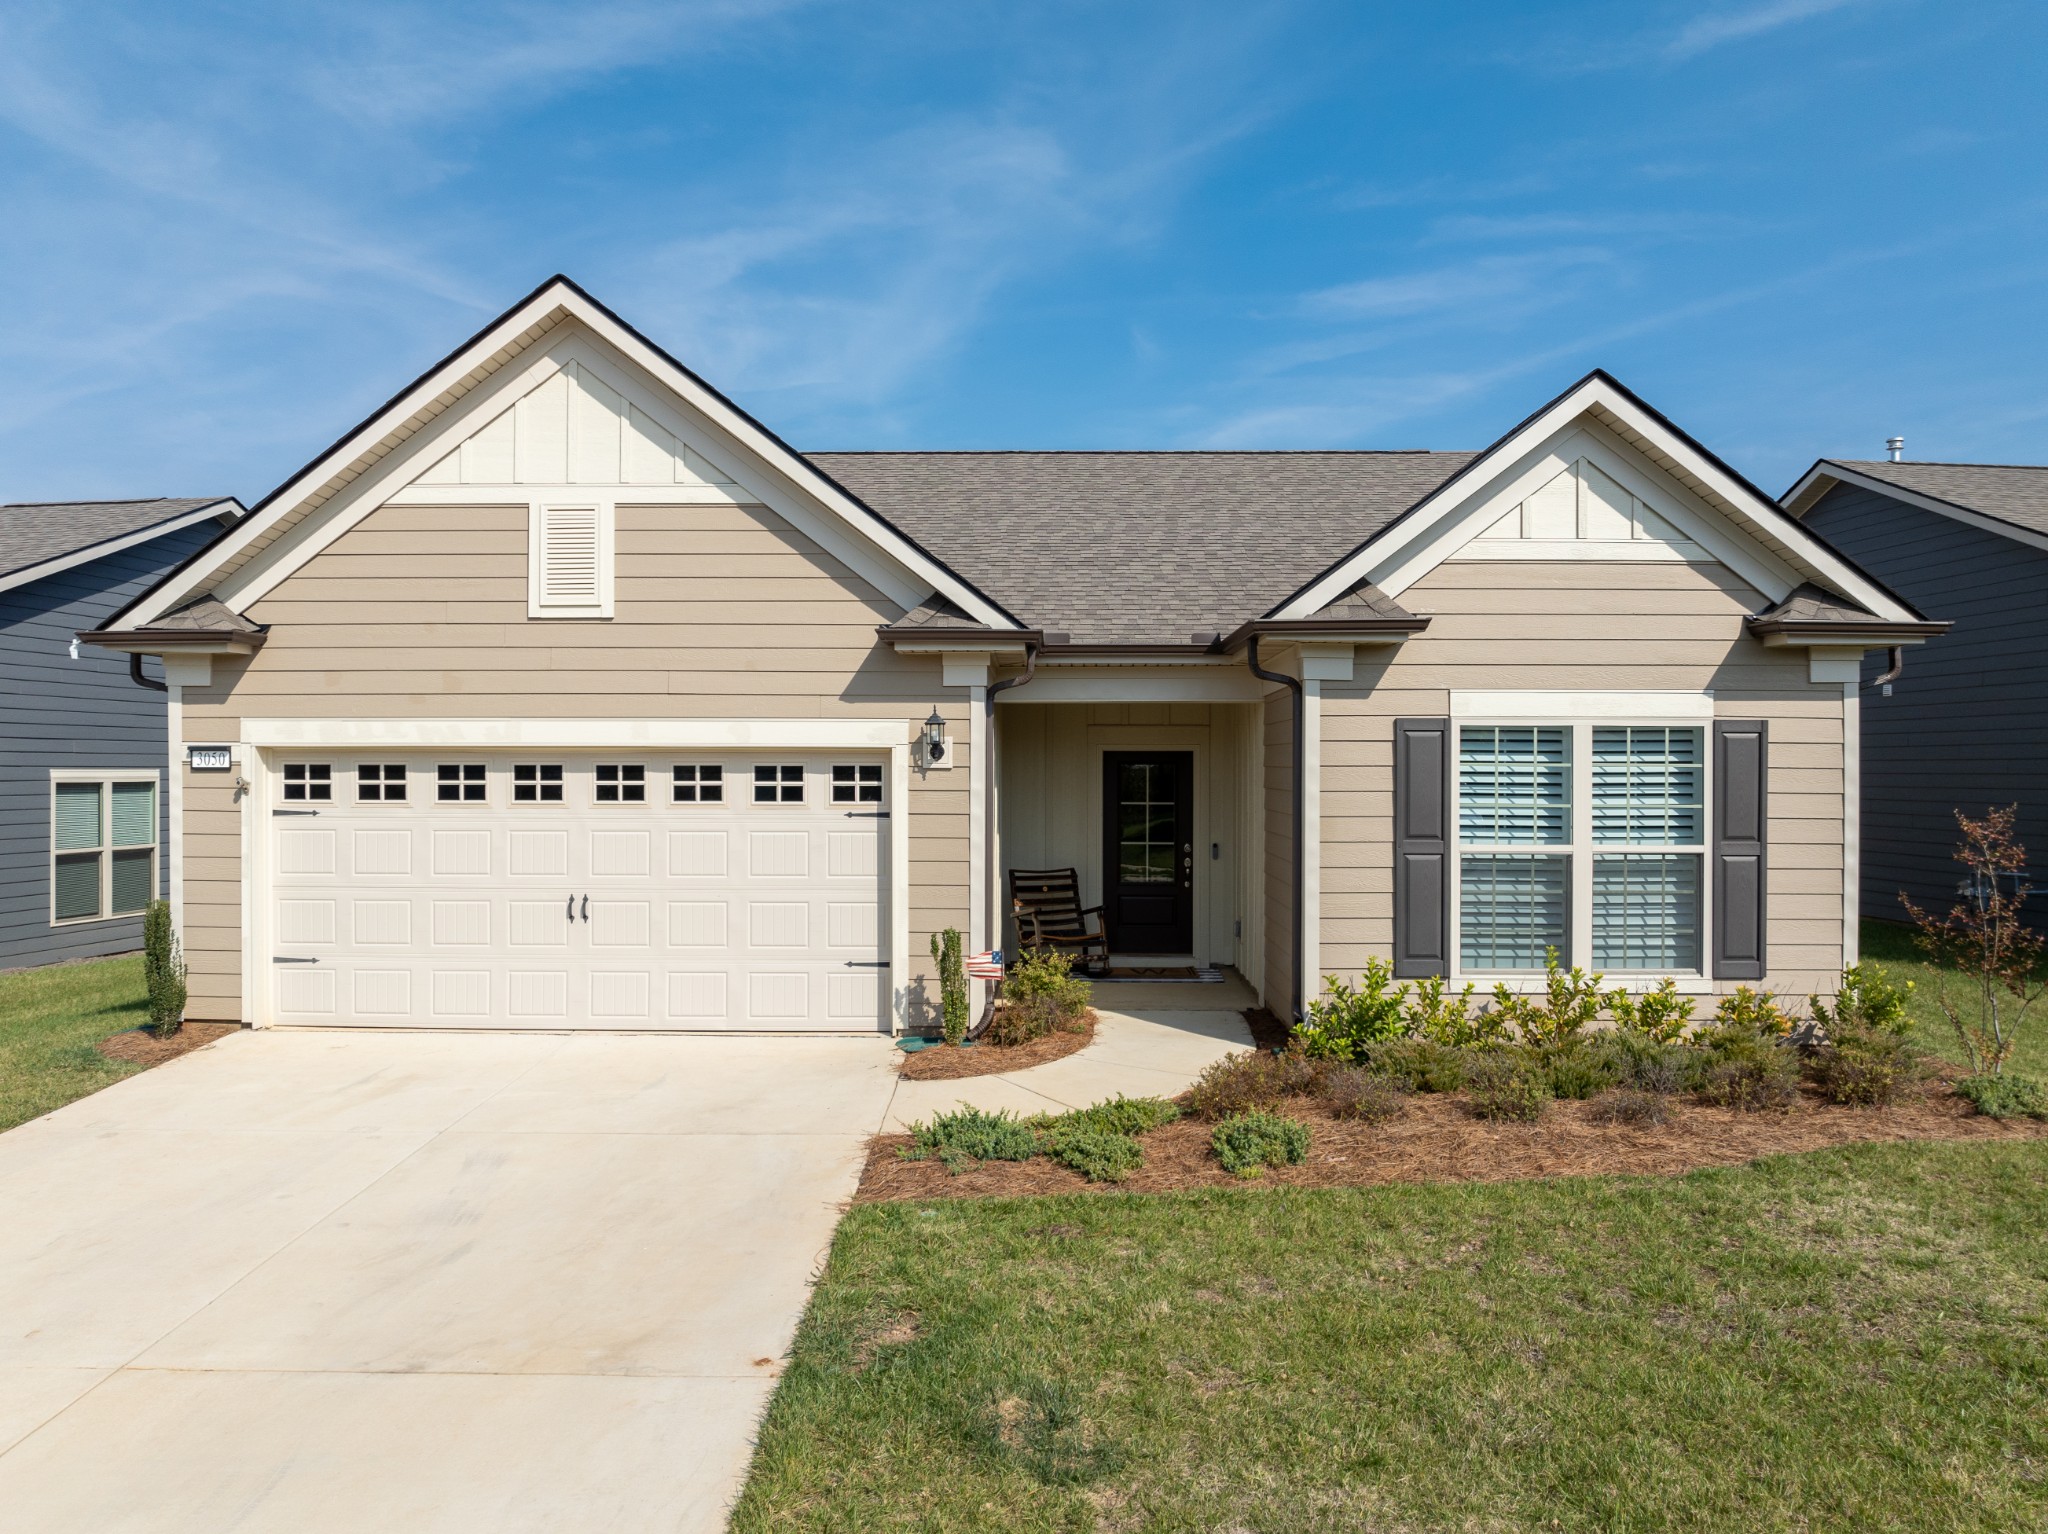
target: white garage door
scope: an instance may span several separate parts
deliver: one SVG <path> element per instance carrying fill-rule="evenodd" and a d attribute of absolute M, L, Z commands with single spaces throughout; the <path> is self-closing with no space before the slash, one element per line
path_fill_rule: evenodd
<path fill-rule="evenodd" d="M 648 755 L 349 755 L 272 751 L 271 974 L 278 1023 L 505 1028 L 853 1030 L 886 1026 L 883 886 L 888 808 L 886 757 L 853 753 Z"/>

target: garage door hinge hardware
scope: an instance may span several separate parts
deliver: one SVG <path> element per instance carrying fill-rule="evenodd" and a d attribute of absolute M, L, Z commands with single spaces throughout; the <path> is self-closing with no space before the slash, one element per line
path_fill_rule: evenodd
<path fill-rule="evenodd" d="M 272 811 L 273 817 L 298 816 L 316 816 L 321 812 L 310 809 L 287 809 L 277 808 Z"/>
<path fill-rule="evenodd" d="M 885 811 L 864 812 L 860 811 L 849 811 L 845 813 L 845 818 L 872 818 L 883 819 L 890 818 L 889 812 Z"/>
<path fill-rule="evenodd" d="M 844 967 L 860 967 L 883 968 L 888 967 L 888 961 L 855 961 L 849 960 L 844 962 Z"/>
<path fill-rule="evenodd" d="M 273 956 L 273 964 L 313 964 L 319 962 L 318 958 L 313 956 Z"/>

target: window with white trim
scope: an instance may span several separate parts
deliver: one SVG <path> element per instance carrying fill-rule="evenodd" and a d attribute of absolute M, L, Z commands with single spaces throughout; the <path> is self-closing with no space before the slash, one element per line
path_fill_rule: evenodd
<path fill-rule="evenodd" d="M 1459 971 L 1476 976 L 1541 971 L 1547 949 L 1556 949 L 1560 961 L 1612 973 L 1697 974 L 1703 970 L 1706 849 L 1706 738 L 1700 725 L 1581 723 L 1459 724 L 1455 780 L 1458 890 L 1454 903 Z"/>
<path fill-rule="evenodd" d="M 513 770 L 513 798 L 515 803 L 564 803 L 564 767 L 559 764 L 515 764 Z"/>
<path fill-rule="evenodd" d="M 484 763 L 437 763 L 436 797 L 440 803 L 481 803 L 487 801 L 487 769 Z"/>
<path fill-rule="evenodd" d="M 401 802 L 407 799 L 407 770 L 403 764 L 360 764 L 357 769 L 357 797 L 359 802 Z"/>
<path fill-rule="evenodd" d="M 332 797 L 331 765 L 324 763 L 285 763 L 283 769 L 283 798 L 287 801 L 330 801 Z"/>
<path fill-rule="evenodd" d="M 535 618 L 601 618 L 613 616 L 613 508 L 607 504 L 577 505 L 534 505 L 530 513 L 529 556 L 529 616 Z"/>
<path fill-rule="evenodd" d="M 723 801 L 723 779 L 722 766 L 715 764 L 681 764 L 672 768 L 672 801 L 678 803 L 719 803 Z"/>
<path fill-rule="evenodd" d="M 801 803 L 804 798 L 804 770 L 801 764 L 777 764 L 773 765 L 756 765 L 753 770 L 753 798 L 755 803 Z"/>
<path fill-rule="evenodd" d="M 52 781 L 51 920 L 59 925 L 141 913 L 156 895 L 158 842 L 157 781 L 153 774 L 83 777 L 68 773 Z"/>
<path fill-rule="evenodd" d="M 877 764 L 835 764 L 832 768 L 832 798 L 834 803 L 880 803 L 882 799 L 882 768 Z"/>
<path fill-rule="evenodd" d="M 599 803 L 644 803 L 646 798 L 645 767 L 639 764 L 599 764 L 595 767 L 594 782 L 594 800 Z"/>

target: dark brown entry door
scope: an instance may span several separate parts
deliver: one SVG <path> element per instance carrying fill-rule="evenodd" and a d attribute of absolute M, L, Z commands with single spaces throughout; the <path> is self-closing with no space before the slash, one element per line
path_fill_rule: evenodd
<path fill-rule="evenodd" d="M 1130 954 L 1186 954 L 1192 952 L 1193 758 L 1189 752 L 1105 752 L 1104 811 L 1104 903 L 1107 932 L 1113 951 Z"/>

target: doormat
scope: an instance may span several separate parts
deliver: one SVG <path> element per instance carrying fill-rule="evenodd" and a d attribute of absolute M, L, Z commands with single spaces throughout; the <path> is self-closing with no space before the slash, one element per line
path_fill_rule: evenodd
<path fill-rule="evenodd" d="M 1097 983 L 1139 982 L 1151 983 L 1221 983 L 1223 979 L 1221 971 L 1213 967 L 1119 967 L 1111 968 L 1105 975 L 1093 977 Z"/>

